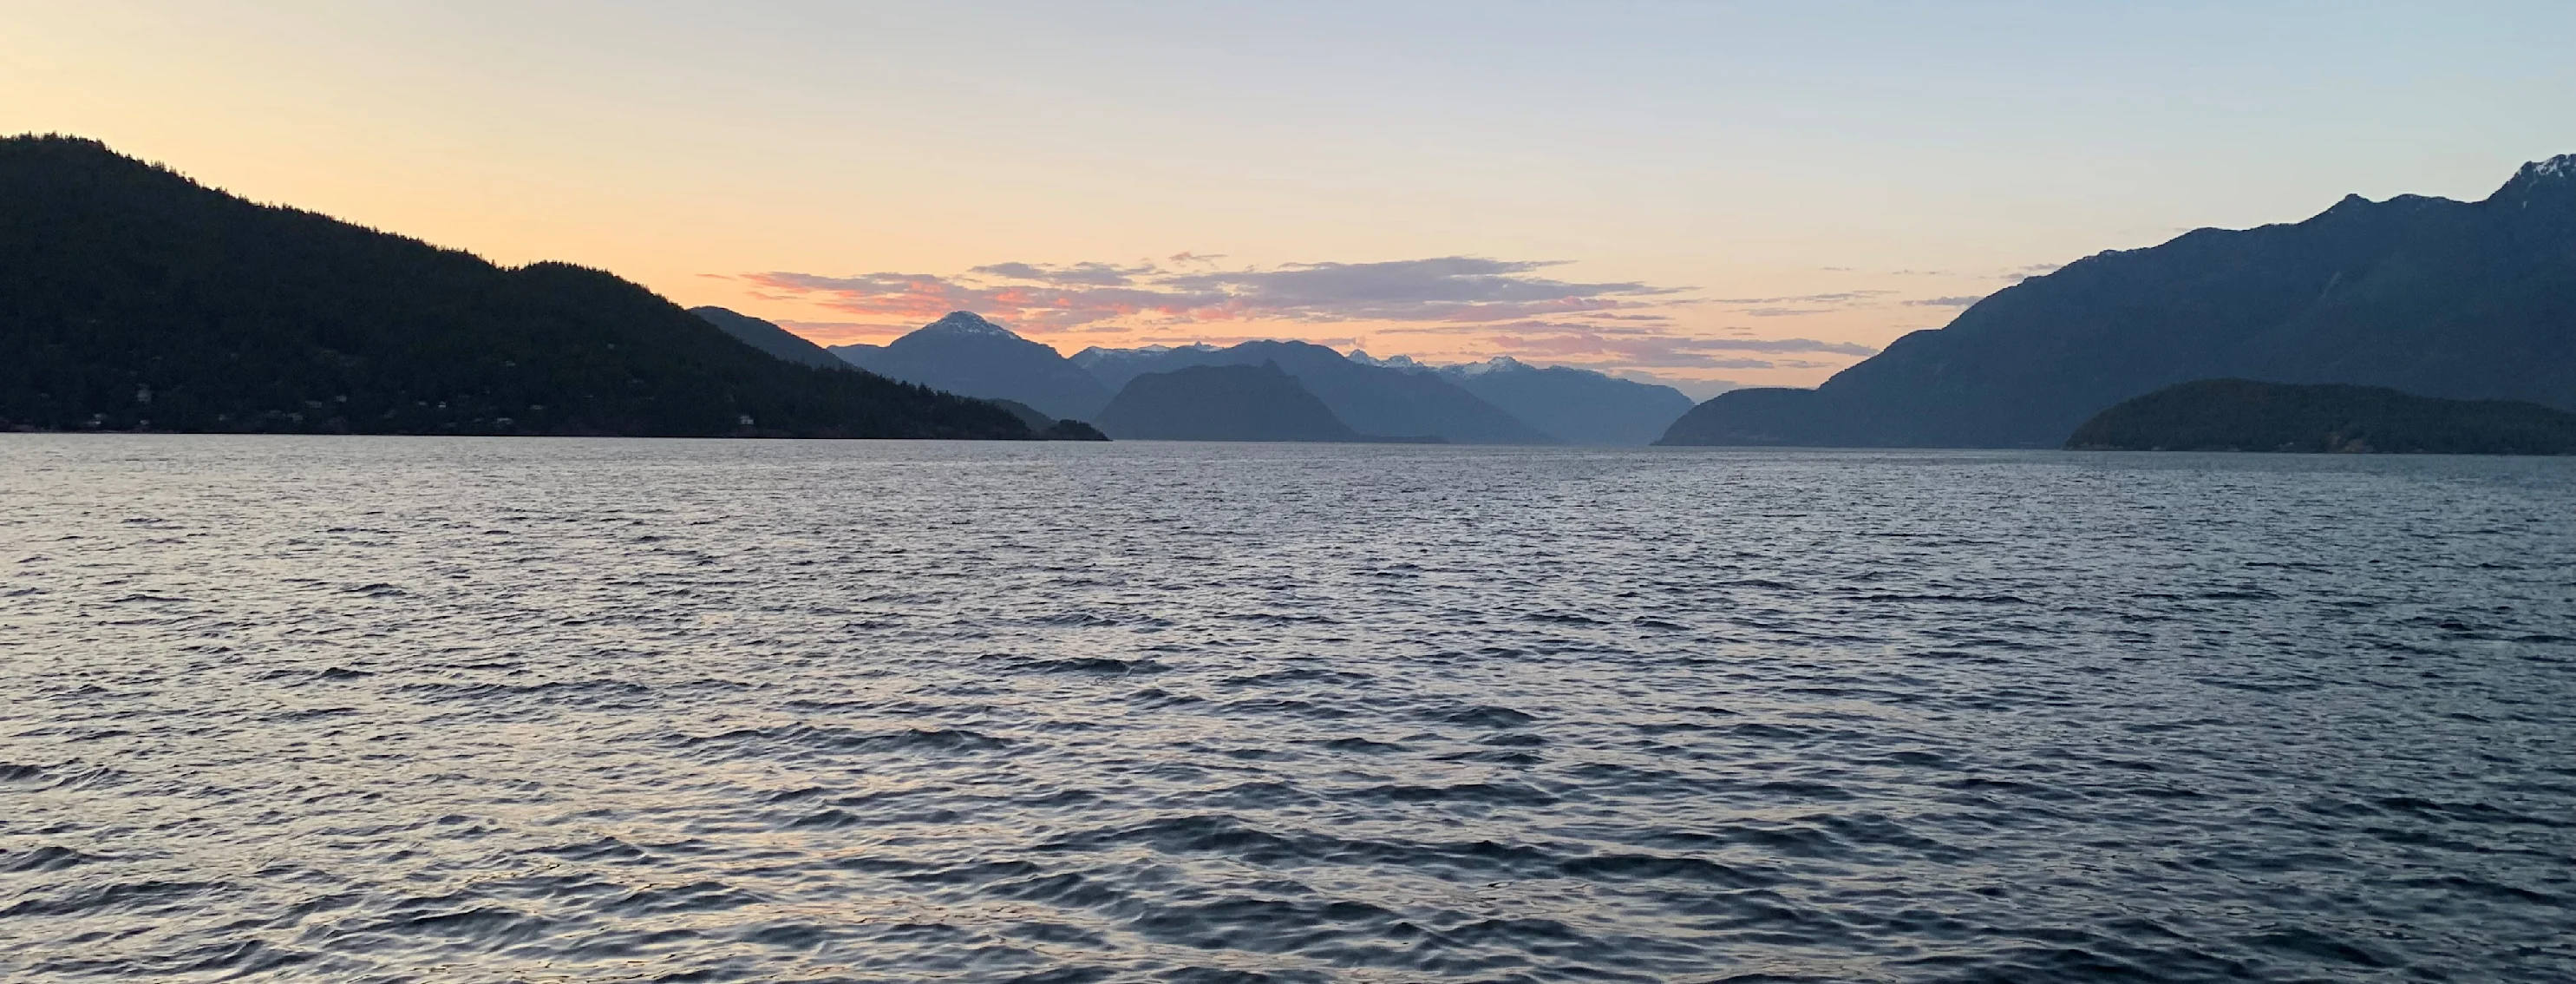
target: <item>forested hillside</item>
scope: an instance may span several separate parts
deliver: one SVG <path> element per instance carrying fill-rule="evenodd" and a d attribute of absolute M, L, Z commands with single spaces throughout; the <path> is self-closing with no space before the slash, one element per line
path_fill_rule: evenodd
<path fill-rule="evenodd" d="M 319 433 L 1023 438 L 1029 430 L 1002 408 L 861 373 L 788 364 L 744 344 L 648 290 L 603 272 L 552 262 L 505 270 L 474 256 L 289 208 L 253 204 L 79 138 L 0 137 L 0 428 Z"/>

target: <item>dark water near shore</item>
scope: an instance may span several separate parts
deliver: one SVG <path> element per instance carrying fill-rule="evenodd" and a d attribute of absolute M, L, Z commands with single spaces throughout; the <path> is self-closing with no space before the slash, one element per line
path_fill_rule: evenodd
<path fill-rule="evenodd" d="M 656 981 L 2576 980 L 2576 460 L 2017 454 L 11 436 L 0 458 L 0 980 Z"/>

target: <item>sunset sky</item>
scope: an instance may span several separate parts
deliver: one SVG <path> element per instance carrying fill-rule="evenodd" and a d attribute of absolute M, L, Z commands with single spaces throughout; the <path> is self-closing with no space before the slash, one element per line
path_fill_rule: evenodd
<path fill-rule="evenodd" d="M 1970 300 L 2084 254 L 2154 244 L 2188 228 L 2300 220 L 2348 194 L 2482 197 L 2523 161 L 2576 150 L 2576 3 L 1623 3 L 38 3 L 0 0 L 0 130 L 87 135 L 220 187 L 515 262 L 555 258 L 609 269 L 687 304 L 728 305 L 828 343 L 882 340 L 962 307 L 1071 353 L 1087 346 L 1288 337 L 1444 361 L 1498 356 L 1644 373 L 1687 385 L 1812 384 L 1909 330 L 1942 325 Z"/>

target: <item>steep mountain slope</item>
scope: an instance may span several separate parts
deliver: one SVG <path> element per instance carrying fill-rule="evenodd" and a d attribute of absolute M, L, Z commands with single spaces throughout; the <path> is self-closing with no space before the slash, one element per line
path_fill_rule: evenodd
<path fill-rule="evenodd" d="M 1056 418 L 1091 420 L 1108 401 L 1112 390 L 1048 346 L 1028 340 L 971 312 L 956 311 L 883 347 L 848 346 L 832 349 L 834 355 L 884 376 L 966 396 L 1015 400 Z"/>
<path fill-rule="evenodd" d="M 1483 363 L 1432 370 L 1471 393 L 1544 432 L 1574 444 L 1628 446 L 1651 444 L 1694 405 L 1689 397 L 1670 387 L 1636 382 L 1574 367 L 1534 367 L 1505 356 Z"/>
<path fill-rule="evenodd" d="M 1177 348 L 1142 355 L 1112 354 L 1114 350 L 1086 350 L 1089 364 L 1106 367 L 1107 379 L 1198 365 L 1257 365 L 1274 362 L 1316 396 L 1341 420 L 1361 434 L 1436 438 L 1455 443 L 1492 444 L 1552 444 L 1561 442 L 1436 374 L 1355 363 L 1330 348 L 1297 341 L 1252 341 L 1221 349 L 1201 347 Z"/>
<path fill-rule="evenodd" d="M 2153 248 L 2103 253 L 2003 290 L 1971 307 L 1946 328 L 1913 333 L 1813 390 L 1751 389 L 1721 394 L 1675 422 L 1662 444 L 1788 444 L 1878 446 L 2057 446 L 2086 418 L 2124 399 L 2191 379 L 2232 377 L 2283 382 L 2375 385 L 2440 397 L 2514 399 L 2576 409 L 2576 154 L 2527 165 L 2491 197 L 2471 203 L 2409 195 L 2375 203 L 2353 196 L 2305 222 L 2237 231 L 2200 229 Z"/>
<path fill-rule="evenodd" d="M 2082 424 L 2068 441 L 2069 448 L 2101 450 L 2243 451 L 2321 453 L 2576 454 L 2576 414 L 2521 401 L 2447 399 L 2417 396 L 2386 388 L 2328 384 L 2284 384 L 2224 379 L 2185 383 L 2121 402 Z"/>
<path fill-rule="evenodd" d="M 828 369 L 849 369 L 852 365 L 825 349 L 770 322 L 715 306 L 702 306 L 688 310 L 736 339 L 784 361 Z"/>
<path fill-rule="evenodd" d="M 504 270 L 473 256 L 291 209 L 251 204 L 87 141 L 60 137 L 0 138 L 0 428 L 347 433 L 1029 437 L 1026 427 L 1000 408 L 856 373 L 787 364 L 737 341 L 659 296 L 607 274 L 551 262 Z"/>
<path fill-rule="evenodd" d="M 1255 366 L 1231 365 L 1190 366 L 1167 372 L 1141 374 L 1129 380 L 1100 415 L 1099 428 L 1116 440 L 1256 441 L 1353 441 L 1360 436 L 1274 361 Z"/>

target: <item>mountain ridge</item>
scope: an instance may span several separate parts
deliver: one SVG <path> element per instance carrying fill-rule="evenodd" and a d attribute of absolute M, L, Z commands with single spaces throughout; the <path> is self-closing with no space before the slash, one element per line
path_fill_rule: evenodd
<path fill-rule="evenodd" d="M 2576 406 L 2576 154 L 2526 164 L 2494 194 L 2473 203 L 2405 194 L 2378 203 L 2354 195 L 2305 220 L 2240 230 L 2196 229 L 2149 248 L 2101 252 L 1996 292 L 1966 310 L 1944 328 L 1913 332 L 1813 389 L 1747 388 L 1719 395 L 1684 414 L 1659 444 L 2054 447 L 2093 413 L 2127 398 L 2195 378 L 2238 377 L 2279 382 L 2372 384 L 2437 397 L 2518 399 L 2562 408 Z"/>

